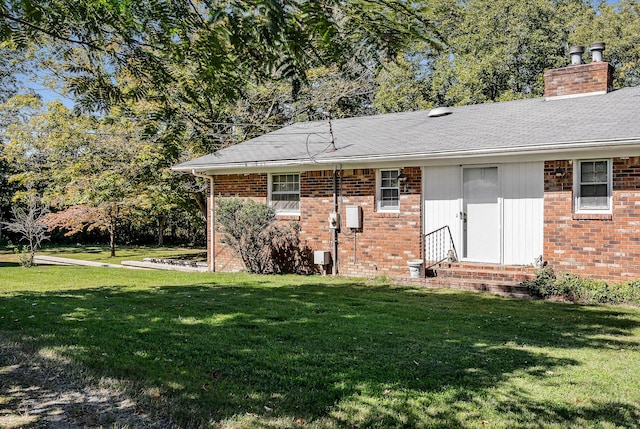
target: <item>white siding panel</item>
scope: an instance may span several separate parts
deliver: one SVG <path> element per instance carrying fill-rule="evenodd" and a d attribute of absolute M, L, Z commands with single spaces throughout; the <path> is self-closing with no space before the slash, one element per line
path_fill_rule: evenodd
<path fill-rule="evenodd" d="M 543 246 L 543 209 L 544 185 L 543 181 L 544 167 L 544 162 L 502 164 L 503 222 L 503 264 L 532 264 L 536 258 L 542 254 Z"/>
<path fill-rule="evenodd" d="M 445 166 L 443 167 L 425 167 L 424 173 L 425 181 L 425 194 L 424 211 L 425 233 L 428 233 L 446 225 L 450 227 L 453 239 L 459 253 L 461 249 L 461 236 L 459 215 L 461 208 L 461 175 L 459 166 Z"/>

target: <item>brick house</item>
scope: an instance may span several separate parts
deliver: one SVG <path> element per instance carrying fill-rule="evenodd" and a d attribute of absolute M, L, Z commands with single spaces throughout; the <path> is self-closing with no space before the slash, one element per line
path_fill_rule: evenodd
<path fill-rule="evenodd" d="M 409 277 L 408 261 L 417 260 L 427 264 L 426 275 L 442 277 L 445 270 L 457 270 L 478 283 L 470 288 L 487 289 L 488 280 L 498 278 L 496 272 L 514 271 L 545 261 L 558 271 L 617 281 L 640 277 L 640 87 L 613 90 L 613 69 L 601 56 L 605 44 L 592 44 L 593 60 L 585 65 L 575 54 L 571 65 L 545 72 L 544 98 L 295 124 L 173 168 L 209 178 L 208 267 L 213 271 L 241 270 L 241 262 L 216 238 L 211 217 L 217 197 L 236 196 L 259 199 L 275 206 L 279 219 L 299 222 L 301 239 L 312 250 L 330 252 L 332 272 L 347 276 L 373 276 L 383 274 L 399 278 Z"/>

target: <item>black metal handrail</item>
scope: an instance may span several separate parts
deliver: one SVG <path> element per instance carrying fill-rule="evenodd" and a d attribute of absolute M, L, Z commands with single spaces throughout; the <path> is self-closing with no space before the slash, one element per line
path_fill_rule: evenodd
<path fill-rule="evenodd" d="M 453 262 L 458 260 L 457 254 L 449 226 L 447 225 L 425 234 L 425 270 L 430 268 L 446 260 Z"/>

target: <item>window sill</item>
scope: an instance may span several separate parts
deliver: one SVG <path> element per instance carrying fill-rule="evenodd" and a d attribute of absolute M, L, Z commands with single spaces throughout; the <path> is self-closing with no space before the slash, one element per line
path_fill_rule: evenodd
<path fill-rule="evenodd" d="M 375 218 L 399 218 L 400 216 L 400 212 L 398 211 L 378 211 L 373 214 L 374 219 Z"/>
<path fill-rule="evenodd" d="M 300 214 L 288 213 L 276 213 L 276 216 L 278 220 L 282 220 L 299 221 L 300 219 Z"/>
<path fill-rule="evenodd" d="M 612 213 L 575 213 L 571 216 L 573 220 L 601 220 L 605 221 L 609 220 L 613 220 L 613 217 Z"/>

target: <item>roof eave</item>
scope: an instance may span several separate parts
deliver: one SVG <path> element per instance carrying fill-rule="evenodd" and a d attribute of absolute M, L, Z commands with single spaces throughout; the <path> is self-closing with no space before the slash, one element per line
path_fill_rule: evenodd
<path fill-rule="evenodd" d="M 174 166 L 171 170 L 181 172 L 211 174 L 225 174 L 237 171 L 252 171 L 256 172 L 277 168 L 314 167 L 319 168 L 329 166 L 355 164 L 370 164 L 394 162 L 399 163 L 411 162 L 416 164 L 432 160 L 462 159 L 475 158 L 486 156 L 535 155 L 569 154 L 585 150 L 608 150 L 629 148 L 631 146 L 640 145 L 640 137 L 633 138 L 546 143 L 537 145 L 485 148 L 470 150 L 456 150 L 446 151 L 409 153 L 336 157 L 334 151 L 330 157 L 309 159 L 276 160 L 241 162 L 218 164 L 191 164 Z"/>

